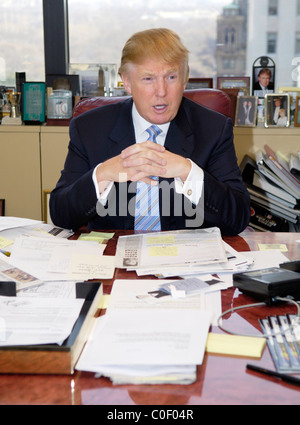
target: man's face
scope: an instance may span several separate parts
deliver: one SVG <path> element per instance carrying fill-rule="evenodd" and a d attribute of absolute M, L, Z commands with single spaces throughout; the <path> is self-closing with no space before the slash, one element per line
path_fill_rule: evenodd
<path fill-rule="evenodd" d="M 125 88 L 128 93 L 132 95 L 134 101 L 139 114 L 147 121 L 154 124 L 163 124 L 169 122 L 174 119 L 178 111 L 186 84 L 183 73 L 183 67 L 179 65 L 170 66 L 170 65 L 158 62 L 154 60 L 147 59 L 140 64 L 129 64 L 128 72 L 122 76 Z"/>
<path fill-rule="evenodd" d="M 260 83 L 263 87 L 267 87 L 269 85 L 270 81 L 270 76 L 268 74 L 265 73 L 261 74 L 258 78 L 258 79 Z"/>

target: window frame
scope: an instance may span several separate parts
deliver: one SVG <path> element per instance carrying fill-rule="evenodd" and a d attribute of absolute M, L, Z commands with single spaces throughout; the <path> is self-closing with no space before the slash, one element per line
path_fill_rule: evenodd
<path fill-rule="evenodd" d="M 43 12 L 44 34 L 45 75 L 54 74 L 63 75 L 68 74 L 69 62 L 69 48 L 68 25 L 68 0 L 43 0 Z"/>
<path fill-rule="evenodd" d="M 278 34 L 277 32 L 267 32 L 267 54 L 276 54 L 277 52 Z"/>

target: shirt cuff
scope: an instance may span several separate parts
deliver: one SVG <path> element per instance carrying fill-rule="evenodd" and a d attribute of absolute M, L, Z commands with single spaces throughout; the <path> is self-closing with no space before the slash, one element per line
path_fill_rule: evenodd
<path fill-rule="evenodd" d="M 104 190 L 102 194 L 100 194 L 100 190 L 98 182 L 97 183 L 96 172 L 97 168 L 100 164 L 94 168 L 94 170 L 92 176 L 93 181 L 97 198 L 97 199 L 103 206 L 106 204 L 108 196 L 113 185 L 113 182 L 110 182 L 106 189 Z"/>
<path fill-rule="evenodd" d="M 204 174 L 202 169 L 193 162 L 194 161 L 189 160 L 192 166 L 189 175 L 184 183 L 180 178 L 175 178 L 175 189 L 177 193 L 182 194 L 188 198 L 193 204 L 197 205 L 199 201 L 202 194 L 203 188 Z"/>

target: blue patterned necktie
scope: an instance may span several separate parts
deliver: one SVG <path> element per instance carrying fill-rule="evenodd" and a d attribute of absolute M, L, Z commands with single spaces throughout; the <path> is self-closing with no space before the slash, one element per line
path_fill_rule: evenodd
<path fill-rule="evenodd" d="M 159 208 L 159 192 L 158 185 L 152 186 L 143 182 L 139 181 L 137 184 L 136 200 L 135 215 L 135 230 L 144 230 L 161 231 Z M 162 131 L 161 129 L 154 125 L 153 125 L 146 130 L 149 134 L 149 140 L 153 142 L 157 143 L 156 138 Z M 158 176 L 153 176 L 151 179 L 158 180 Z"/>

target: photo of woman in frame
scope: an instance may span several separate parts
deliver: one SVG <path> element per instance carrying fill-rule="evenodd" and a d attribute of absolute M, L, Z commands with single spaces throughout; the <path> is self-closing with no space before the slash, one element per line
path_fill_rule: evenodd
<path fill-rule="evenodd" d="M 290 108 L 289 95 L 275 94 L 267 94 L 265 97 L 265 127 L 288 127 L 290 123 Z"/>

